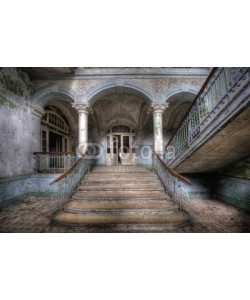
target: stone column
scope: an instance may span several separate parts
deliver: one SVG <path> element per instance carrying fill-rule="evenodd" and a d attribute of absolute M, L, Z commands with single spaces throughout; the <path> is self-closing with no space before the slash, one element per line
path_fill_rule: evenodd
<path fill-rule="evenodd" d="M 79 153 L 81 154 L 85 154 L 87 150 L 88 144 L 88 117 L 89 113 L 92 113 L 92 109 L 89 104 L 83 103 L 73 103 L 72 105 L 78 112 L 78 119 L 79 117 L 78 126 L 79 133 L 78 138 L 78 143 Z"/>
<path fill-rule="evenodd" d="M 155 103 L 151 105 L 151 109 L 153 113 L 153 121 L 154 141 L 154 150 L 157 154 L 162 155 L 163 155 L 164 151 L 163 142 L 163 133 L 162 116 L 163 112 L 168 106 L 168 104 L 164 103 Z"/>

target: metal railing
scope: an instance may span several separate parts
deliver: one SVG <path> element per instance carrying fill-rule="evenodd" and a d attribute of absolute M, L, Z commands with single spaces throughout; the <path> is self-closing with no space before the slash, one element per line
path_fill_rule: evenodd
<path fill-rule="evenodd" d="M 54 197 L 55 201 L 53 206 L 52 209 L 52 213 L 53 213 L 59 210 L 62 210 L 64 204 L 68 202 L 73 194 L 77 189 L 78 186 L 83 178 L 85 174 L 89 172 L 92 164 L 93 163 L 93 159 L 89 156 L 86 155 L 79 158 L 79 156 L 78 155 L 78 160 L 66 171 L 62 174 L 60 175 L 51 182 L 50 185 L 57 183 L 58 185 L 57 191 L 55 196 Z"/>
<path fill-rule="evenodd" d="M 195 99 L 191 107 L 185 116 L 181 124 L 172 137 L 166 147 L 167 151 L 170 149 L 175 152 L 175 156 L 168 156 L 167 163 L 171 165 L 172 161 L 182 155 L 183 152 L 187 149 L 191 150 L 193 148 L 194 142 L 205 130 L 209 125 L 213 127 L 210 131 L 217 129 L 223 122 L 217 120 L 218 115 L 228 107 L 229 107 L 236 98 L 235 94 L 240 93 L 242 89 L 249 85 L 249 68 L 214 68 Z M 240 105 L 232 107 L 232 113 L 236 113 L 238 108 L 242 105 L 242 99 L 239 102 Z"/>
<path fill-rule="evenodd" d="M 35 152 L 34 154 L 36 157 L 36 171 L 40 173 L 62 173 L 69 169 L 78 159 L 79 157 L 73 152 Z"/>
<path fill-rule="evenodd" d="M 158 154 L 154 153 L 153 154 L 153 171 L 156 172 L 163 184 L 166 190 L 175 202 L 179 205 L 181 211 L 182 210 L 188 212 L 190 211 L 189 206 L 189 197 L 188 193 L 185 189 L 184 187 L 184 183 L 187 184 L 191 185 L 191 182 L 186 178 L 173 170 L 167 165 L 164 162 Z"/>

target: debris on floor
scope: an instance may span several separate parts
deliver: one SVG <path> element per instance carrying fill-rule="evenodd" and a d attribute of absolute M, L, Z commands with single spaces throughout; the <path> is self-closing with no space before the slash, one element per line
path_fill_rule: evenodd
<path fill-rule="evenodd" d="M 57 225 L 51 223 L 51 211 L 55 200 L 51 198 L 40 198 L 32 196 L 32 198 L 27 198 L 22 202 L 0 210 L 0 232 L 4 233 L 39 232 L 49 233 L 50 232 L 99 232 L 107 232 L 104 226 L 97 228 L 95 226 L 91 226 L 84 228 L 68 228 Z M 242 210 L 228 204 L 212 199 L 190 199 L 190 215 L 192 220 L 192 224 L 179 228 L 160 231 L 159 232 L 195 233 L 204 232 L 202 233 L 210 232 L 217 233 L 221 232 L 228 233 L 250 232 L 250 214 L 245 212 Z M 141 232 L 158 232 L 146 226 L 144 231 L 142 228 Z M 122 229 L 118 232 L 124 232 L 127 228 Z"/>

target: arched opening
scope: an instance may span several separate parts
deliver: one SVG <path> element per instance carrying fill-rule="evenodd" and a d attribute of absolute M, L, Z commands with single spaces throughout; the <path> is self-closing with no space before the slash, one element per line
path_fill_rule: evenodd
<path fill-rule="evenodd" d="M 63 172 L 71 166 L 73 165 L 76 160 L 75 151 L 77 143 L 77 121 L 78 117 L 77 112 L 74 111 L 70 103 L 63 100 L 50 100 L 44 108 L 44 113 L 40 122 L 40 151 L 35 153 L 37 160 L 37 168 L 38 172 L 49 173 L 58 173 Z"/>
<path fill-rule="evenodd" d="M 167 103 L 169 103 L 169 105 L 168 109 L 164 111 L 163 116 L 163 128 L 164 144 L 166 145 L 171 137 L 174 133 L 179 127 L 184 117 L 191 106 L 196 96 L 196 94 L 191 92 L 177 92 L 172 95 L 167 99 Z"/>
<path fill-rule="evenodd" d="M 108 89 L 106 88 L 93 96 L 89 101 L 92 105 L 94 113 L 89 119 L 91 122 L 91 129 L 89 126 L 89 140 L 102 145 L 104 156 L 98 160 L 98 164 L 115 165 L 119 164 L 124 165 L 134 165 L 138 164 L 139 160 L 138 154 L 140 145 L 139 134 L 142 115 L 151 102 L 147 95 L 127 87 L 124 86 L 120 87 L 113 87 Z M 98 132 L 98 136 L 93 139 L 90 132 Z M 96 130 L 93 129 L 93 119 L 95 120 Z"/>
<path fill-rule="evenodd" d="M 68 152 L 72 150 L 72 143 L 71 128 L 68 121 L 62 112 L 58 108 L 53 105 L 49 105 L 45 107 L 45 113 L 42 118 L 41 123 L 41 152 Z"/>

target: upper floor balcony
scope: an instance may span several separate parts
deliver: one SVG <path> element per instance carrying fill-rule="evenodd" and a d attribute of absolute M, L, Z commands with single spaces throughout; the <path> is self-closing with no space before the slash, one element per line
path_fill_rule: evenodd
<path fill-rule="evenodd" d="M 250 75 L 249 68 L 214 68 L 195 99 L 190 109 L 184 118 L 180 126 L 174 134 L 166 147 L 166 154 L 165 161 L 173 168 L 177 168 L 178 171 L 185 172 L 190 172 L 195 169 L 185 168 L 179 167 L 192 155 L 206 143 L 211 140 L 228 126 L 249 107 L 250 91 Z M 244 142 L 247 137 L 244 133 L 244 141 L 242 143 L 231 138 L 230 145 L 237 142 L 243 157 L 247 152 L 247 148 L 244 153 L 244 146 L 248 147 L 247 143 Z M 210 152 L 215 150 L 215 144 L 211 143 Z M 206 165 L 201 163 L 200 168 L 194 171 L 205 171 L 200 169 Z M 241 154 L 236 157 L 234 154 L 235 159 L 240 159 Z M 224 144 L 226 148 L 225 138 L 226 133 L 224 133 Z M 216 166 L 211 166 L 211 170 L 216 169 Z M 223 164 L 217 164 L 217 167 L 223 166 Z M 217 159 L 220 159 L 217 152 Z M 207 164 L 208 170 L 209 172 L 209 167 Z M 227 153 L 222 151 L 221 153 Z"/>

